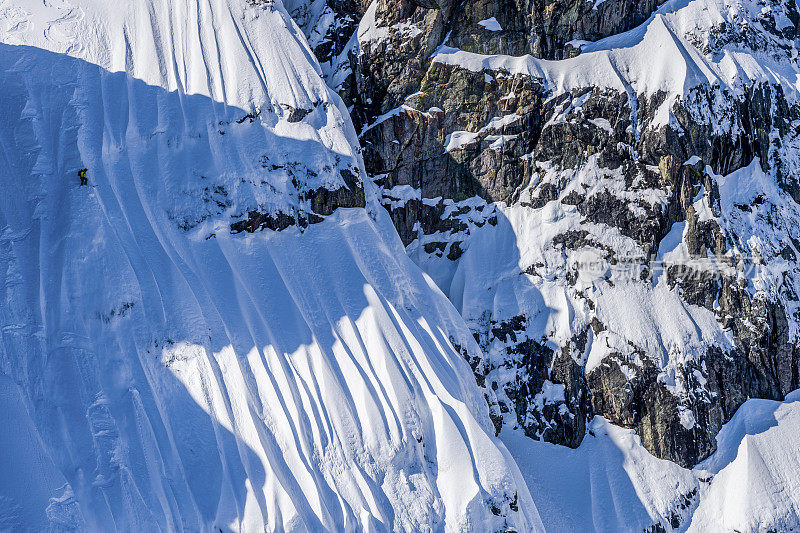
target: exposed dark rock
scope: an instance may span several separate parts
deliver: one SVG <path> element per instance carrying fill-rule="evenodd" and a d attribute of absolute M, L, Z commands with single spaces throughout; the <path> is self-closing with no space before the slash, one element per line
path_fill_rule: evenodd
<path fill-rule="evenodd" d="M 363 187 L 356 175 L 347 170 L 343 170 L 342 175 L 347 185 L 334 190 L 328 189 L 324 187 L 303 192 L 301 197 L 307 204 L 310 211 L 299 210 L 291 214 L 280 211 L 276 213 L 262 212 L 258 210 L 249 211 L 245 219 L 230 223 L 231 233 L 239 233 L 243 231 L 250 233 L 264 229 L 270 229 L 276 231 L 281 231 L 291 226 L 297 225 L 303 228 L 322 221 L 324 216 L 330 215 L 339 207 L 365 207 L 365 199 Z"/>
<path fill-rule="evenodd" d="M 308 202 L 309 207 L 312 212 L 318 215 L 326 216 L 332 214 L 337 208 L 365 207 L 365 195 L 363 186 L 358 177 L 354 172 L 344 168 L 340 173 L 345 185 L 334 190 L 323 188 L 308 190 L 303 193 L 303 199 Z"/>
<path fill-rule="evenodd" d="M 488 365 L 483 361 L 473 358 L 471 362 L 475 371 L 482 369 L 484 375 L 492 379 L 491 385 L 494 390 L 502 389 L 502 393 L 512 402 L 516 416 L 515 422 L 531 438 L 577 448 L 585 435 L 588 406 L 582 368 L 573 361 L 569 349 L 555 350 L 542 343 L 527 337 L 525 316 L 516 316 L 510 319 L 497 322 L 489 321 L 487 330 L 476 334 L 476 339 L 485 348 L 487 342 L 497 339 L 508 345 L 508 359 L 498 366 Z M 501 367 L 513 369 L 515 377 L 511 380 L 499 382 L 494 380 L 495 370 Z M 512 412 L 502 399 L 498 399 L 501 412 L 508 413 Z M 543 387 L 547 387 L 550 394 L 541 394 Z M 486 378 L 482 376 L 479 381 L 485 382 Z M 499 376 L 506 375 L 502 371 Z"/>
<path fill-rule="evenodd" d="M 281 231 L 295 225 L 306 228 L 309 224 L 321 222 L 322 218 L 312 213 L 294 214 L 290 215 L 282 212 L 274 213 L 264 213 L 257 211 L 250 211 L 245 219 L 230 224 L 231 233 L 235 233 L 246 232 L 251 233 L 265 229 L 269 229 L 275 231 Z"/>

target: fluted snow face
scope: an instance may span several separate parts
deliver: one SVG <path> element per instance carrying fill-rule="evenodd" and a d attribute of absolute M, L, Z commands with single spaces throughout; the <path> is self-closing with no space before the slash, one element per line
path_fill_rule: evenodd
<path fill-rule="evenodd" d="M 301 188 L 340 187 L 342 170 L 364 176 L 352 127 L 337 97 L 328 90 L 303 39 L 280 3 L 262 5 L 236 0 L 109 2 L 101 0 L 27 2 L 4 2 L 0 51 L 0 188 L 0 411 L 11 428 L 0 432 L 0 527 L 141 531 L 166 530 L 387 530 L 541 528 L 537 513 L 513 460 L 492 433 L 486 405 L 468 366 L 451 343 L 476 351 L 470 332 L 444 296 L 408 260 L 386 214 L 368 202 L 367 208 L 340 209 L 318 225 L 232 235 L 230 222 L 252 210 L 271 211 L 302 208 Z M 88 186 L 80 186 L 79 170 L 87 168 Z"/>

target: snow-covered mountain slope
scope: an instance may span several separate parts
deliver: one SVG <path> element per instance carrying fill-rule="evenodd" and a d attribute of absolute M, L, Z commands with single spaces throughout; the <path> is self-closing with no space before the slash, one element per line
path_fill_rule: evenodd
<path fill-rule="evenodd" d="M 449 302 L 406 256 L 386 214 L 362 188 L 363 170 L 354 131 L 338 97 L 327 88 L 304 39 L 278 0 L 268 5 L 237 0 L 107 2 L 102 0 L 6 0 L 1 3 L 0 102 L 0 423 L 0 530 L 174 531 L 223 530 L 540 530 L 538 514 L 513 459 L 494 435 L 483 394 L 454 344 L 478 353 L 473 337 Z"/>
<path fill-rule="evenodd" d="M 673 524 L 676 531 L 704 532 L 727 531 L 794 531 L 800 523 L 800 480 L 796 474 L 800 460 L 800 450 L 795 439 L 800 427 L 800 396 L 796 391 L 783 402 L 749 399 L 719 433 L 717 452 L 691 471 L 654 457 L 647 452 L 633 431 L 619 428 L 598 417 L 590 423 L 590 432 L 579 448 L 574 450 L 552 444 L 532 441 L 517 431 L 504 432 L 503 439 L 518 459 L 547 531 L 656 531 L 655 524 Z"/>
<path fill-rule="evenodd" d="M 701 497 L 699 505 L 693 515 L 687 531 L 701 532 L 713 530 L 750 531 L 797 531 L 800 527 L 800 449 L 796 438 L 800 431 L 800 391 L 794 391 L 782 402 L 766 400 L 748 400 L 717 436 L 717 452 L 694 469 L 701 481 L 711 482 Z"/>

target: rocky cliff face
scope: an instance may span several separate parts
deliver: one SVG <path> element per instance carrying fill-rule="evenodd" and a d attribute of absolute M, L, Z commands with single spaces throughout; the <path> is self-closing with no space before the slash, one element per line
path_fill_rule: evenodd
<path fill-rule="evenodd" d="M 410 255 L 432 275 L 469 323 L 483 354 L 466 356 L 488 396 L 498 430 L 505 424 L 521 427 L 530 437 L 575 447 L 584 439 L 587 418 L 596 414 L 636 431 L 652 454 L 688 466 L 713 453 L 716 433 L 747 397 L 780 399 L 799 386 L 798 311 L 800 188 L 797 181 L 800 110 L 794 76 L 798 69 L 795 42 L 798 15 L 793 2 L 757 1 L 730 5 L 723 1 L 696 0 L 681 4 L 621 0 L 540 2 L 504 0 L 438 1 L 376 0 L 372 5 L 351 6 L 348 17 L 361 22 L 331 70 L 358 126 L 367 170 L 382 190 L 383 200 Z"/>

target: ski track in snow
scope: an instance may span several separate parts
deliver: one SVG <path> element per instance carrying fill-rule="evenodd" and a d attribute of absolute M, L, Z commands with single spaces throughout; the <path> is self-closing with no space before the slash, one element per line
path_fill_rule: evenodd
<path fill-rule="evenodd" d="M 273 10 L 232 0 L 142 2 L 122 7 L 87 0 L 73 3 L 48 1 L 27 14 L 29 25 L 5 34 L 0 49 L 2 196 L 0 203 L 0 413 L 16 431 L 0 435 L 0 528 L 72 528 L 91 530 L 284 530 L 498 529 L 506 523 L 524 532 L 542 527 L 515 463 L 493 432 L 486 406 L 469 368 L 450 342 L 478 349 L 456 311 L 405 255 L 387 215 L 378 207 L 343 209 L 309 229 L 231 235 L 229 221 L 251 209 L 293 209 L 289 170 L 264 170 L 263 157 L 276 167 L 305 169 L 309 188 L 340 185 L 339 168 L 360 168 L 354 131 L 338 98 L 327 89 L 304 41 L 278 1 Z M 286 107 L 311 110 L 301 122 L 287 122 Z M 90 186 L 79 186 L 77 172 L 86 167 Z M 493 501 L 508 518 L 492 514 Z M 5 1 L 3 9 L 27 4 Z M 508 507 L 518 497 L 520 512 Z"/>

